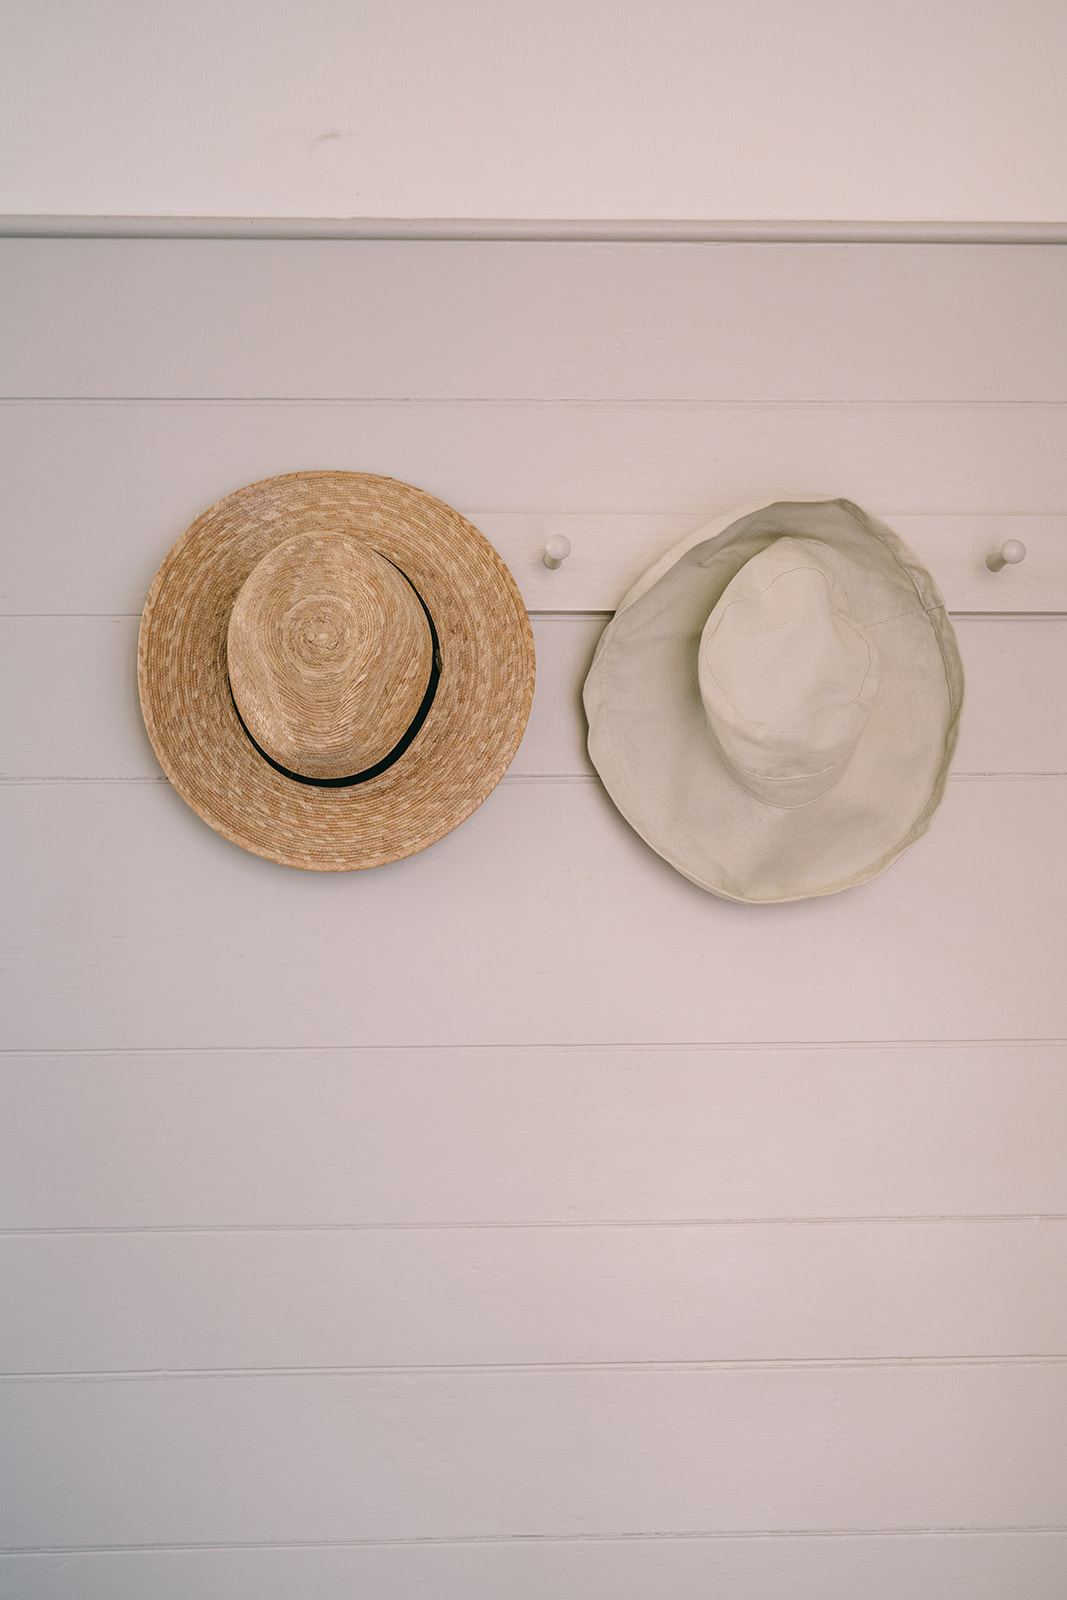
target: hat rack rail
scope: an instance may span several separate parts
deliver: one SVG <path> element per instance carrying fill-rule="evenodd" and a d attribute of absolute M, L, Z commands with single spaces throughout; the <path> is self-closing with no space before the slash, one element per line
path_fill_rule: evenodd
<path fill-rule="evenodd" d="M 640 576 L 663 554 L 718 513 L 714 506 L 704 513 L 663 514 L 466 512 L 468 517 L 498 549 L 514 576 L 529 610 L 537 612 L 611 612 Z M 950 614 L 1067 614 L 1067 514 L 898 514 L 872 506 L 871 510 L 900 534 L 938 582 Z"/>

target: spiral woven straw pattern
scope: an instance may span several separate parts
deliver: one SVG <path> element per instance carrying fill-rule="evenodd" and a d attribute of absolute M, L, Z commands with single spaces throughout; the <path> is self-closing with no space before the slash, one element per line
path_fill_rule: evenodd
<path fill-rule="evenodd" d="M 303 534 L 276 547 L 261 560 L 242 587 L 231 613 L 226 642 L 230 685 L 244 727 L 264 752 L 285 769 L 320 780 L 338 780 L 380 763 L 397 744 L 416 715 L 430 679 L 433 651 L 429 624 L 414 589 L 385 558 L 343 535 Z"/>
<path fill-rule="evenodd" d="M 250 851 L 286 865 L 320 871 L 350 871 L 383 864 L 423 850 L 460 824 L 495 788 L 515 753 L 526 724 L 533 693 L 534 653 L 529 619 L 514 581 L 495 549 L 459 513 L 422 491 L 391 479 L 353 472 L 301 472 L 265 480 L 236 491 L 200 516 L 169 551 L 150 590 L 141 622 L 138 671 L 145 725 L 164 770 L 182 797 L 219 833 Z M 257 749 L 239 719 L 230 684 L 227 643 L 232 612 L 244 585 L 264 557 L 290 541 L 341 535 L 392 563 L 426 605 L 440 644 L 440 676 L 430 709 L 412 742 L 387 770 L 349 788 L 301 783 L 274 768 Z"/>

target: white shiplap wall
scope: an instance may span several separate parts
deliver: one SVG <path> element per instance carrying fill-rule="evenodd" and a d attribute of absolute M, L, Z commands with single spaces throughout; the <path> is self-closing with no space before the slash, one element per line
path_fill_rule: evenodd
<path fill-rule="evenodd" d="M 0 654 L 4 679 L 5 1017 L 0 1076 L 1 1593 L 23 1600 L 151 1600 L 374 1596 L 376 1600 L 707 1600 L 1060 1600 L 1067 1580 L 1067 1081 L 1064 961 L 1067 609 L 1067 252 L 1059 247 L 13 240 L 0 245 L 5 535 Z M 363 469 L 405 477 L 472 514 L 504 551 L 534 610 L 539 682 L 530 729 L 508 778 L 472 819 L 425 854 L 366 875 L 302 875 L 242 853 L 206 829 L 162 780 L 140 723 L 134 673 L 137 612 L 157 564 L 192 516 L 245 481 L 309 466 Z M 648 852 L 617 817 L 586 763 L 578 691 L 604 615 L 629 579 L 685 529 L 731 505 L 784 492 L 847 494 L 896 523 L 928 558 L 958 615 L 969 693 L 956 771 L 932 834 L 875 883 L 823 902 L 749 909 L 706 897 Z M 1021 531 L 1032 553 L 1022 568 L 989 576 L 984 550 Z M 559 574 L 538 565 L 545 535 L 565 525 L 576 550 Z"/>

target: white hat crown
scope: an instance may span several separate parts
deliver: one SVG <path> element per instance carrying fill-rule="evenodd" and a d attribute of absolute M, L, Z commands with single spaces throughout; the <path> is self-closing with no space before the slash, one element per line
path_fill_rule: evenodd
<path fill-rule="evenodd" d="M 698 662 L 699 685 L 709 728 L 734 779 L 746 792 L 765 803 L 789 809 L 809 804 L 833 787 L 844 773 L 866 724 L 879 679 L 875 644 L 850 616 L 847 593 L 829 566 L 820 559 L 816 541 L 782 538 L 752 557 L 729 583 L 710 614 L 702 634 Z"/>

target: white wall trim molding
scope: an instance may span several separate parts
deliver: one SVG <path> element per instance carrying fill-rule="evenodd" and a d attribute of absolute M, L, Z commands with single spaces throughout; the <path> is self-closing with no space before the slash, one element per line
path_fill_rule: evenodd
<path fill-rule="evenodd" d="M 146 216 L 0 215 L 0 238 L 103 238 L 323 240 L 390 240 L 698 243 L 1067 244 L 1067 222 L 966 221 L 694 220 L 367 218 L 274 218 Z"/>

